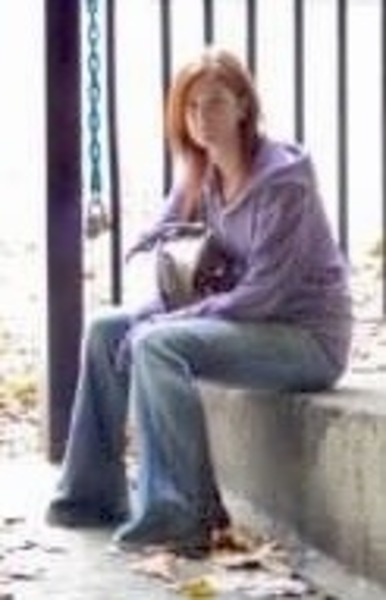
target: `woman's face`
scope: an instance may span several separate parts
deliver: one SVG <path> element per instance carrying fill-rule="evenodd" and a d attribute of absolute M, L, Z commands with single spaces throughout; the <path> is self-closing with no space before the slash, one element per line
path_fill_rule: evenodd
<path fill-rule="evenodd" d="M 203 76 L 193 83 L 189 91 L 186 104 L 186 125 L 190 136 L 197 145 L 208 150 L 212 147 L 219 147 L 236 142 L 240 131 L 240 122 L 244 115 L 241 99 L 227 86 L 221 81 L 212 76 Z"/>

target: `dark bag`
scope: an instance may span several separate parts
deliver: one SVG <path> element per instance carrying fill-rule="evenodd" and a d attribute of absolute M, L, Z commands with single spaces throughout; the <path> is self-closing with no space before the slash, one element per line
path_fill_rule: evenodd
<path fill-rule="evenodd" d="M 156 272 L 158 287 L 164 302 L 168 309 L 176 309 L 203 298 L 211 294 L 231 289 L 235 283 L 235 275 L 232 260 L 229 255 L 218 243 L 211 232 L 202 223 L 174 223 L 166 227 L 156 244 Z"/>

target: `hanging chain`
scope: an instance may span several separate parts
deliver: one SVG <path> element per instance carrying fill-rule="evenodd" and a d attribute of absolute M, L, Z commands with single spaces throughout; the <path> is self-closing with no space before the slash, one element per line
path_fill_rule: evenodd
<path fill-rule="evenodd" d="M 89 104 L 88 125 L 90 140 L 88 151 L 91 168 L 90 175 L 90 187 L 91 195 L 87 210 L 86 231 L 87 237 L 94 238 L 109 227 L 109 220 L 108 215 L 102 200 L 101 148 L 100 138 L 101 126 L 100 106 L 101 102 L 101 85 L 100 81 L 101 69 L 100 46 L 101 34 L 98 17 L 99 0 L 87 0 L 87 4 L 89 20 L 87 32 L 88 50 L 89 51 L 87 65 L 88 69 L 89 85 L 87 90 Z"/>

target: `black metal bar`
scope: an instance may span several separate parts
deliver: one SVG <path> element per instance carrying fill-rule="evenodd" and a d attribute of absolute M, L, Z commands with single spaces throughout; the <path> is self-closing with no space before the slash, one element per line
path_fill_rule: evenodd
<path fill-rule="evenodd" d="M 256 76 L 257 66 L 257 0 L 246 0 L 246 50 L 247 64 L 252 74 Z"/>
<path fill-rule="evenodd" d="M 337 63 L 337 87 L 338 95 L 337 100 L 338 122 L 337 140 L 338 148 L 337 156 L 338 164 L 338 214 L 339 238 L 342 249 L 347 255 L 349 251 L 348 192 L 348 125 L 347 121 L 348 117 L 348 103 L 347 80 L 348 75 L 347 54 L 347 0 L 338 0 L 337 7 L 337 46 L 338 50 Z"/>
<path fill-rule="evenodd" d="M 79 0 L 45 0 L 45 12 L 47 139 L 47 276 L 48 298 L 48 340 L 47 356 L 48 370 L 47 427 L 47 450 L 50 461 L 58 461 L 62 458 L 67 432 L 77 374 L 80 332 L 82 324 L 81 229 L 81 162 L 80 49 L 80 13 Z"/>
<path fill-rule="evenodd" d="M 107 34 L 106 51 L 107 103 L 107 119 L 108 123 L 107 130 L 108 134 L 109 156 L 109 171 L 111 206 L 111 298 L 113 304 L 120 304 L 122 297 L 122 279 L 121 275 L 122 267 L 122 261 L 121 208 L 119 164 L 119 153 L 116 109 L 117 111 L 116 88 L 116 60 L 115 27 L 116 4 L 114 0 L 109 0 L 106 5 L 106 30 Z"/>
<path fill-rule="evenodd" d="M 170 0 L 163 0 L 159 2 L 160 10 L 160 36 L 161 48 L 160 48 L 162 60 L 161 61 L 161 67 L 162 71 L 161 76 L 161 81 L 163 97 L 165 102 L 171 80 L 172 58 L 172 47 L 171 14 L 171 9 Z M 170 188 L 172 177 L 172 168 L 171 159 L 168 147 L 165 141 L 164 145 L 163 156 L 163 191 L 165 195 Z"/>
<path fill-rule="evenodd" d="M 295 112 L 294 116 L 295 132 L 296 139 L 301 142 L 304 140 L 304 132 L 305 128 L 304 117 L 305 113 L 304 106 L 304 0 L 294 0 L 294 88 L 295 100 L 294 104 Z"/>
<path fill-rule="evenodd" d="M 214 41 L 214 4 L 213 0 L 203 0 L 203 29 L 204 45 L 211 45 Z"/>
<path fill-rule="evenodd" d="M 382 295 L 382 307 L 383 317 L 386 317 L 386 7 L 384 1 L 381 0 L 381 79 L 381 131 L 382 138 L 381 145 L 382 145 L 381 152 L 382 186 L 382 239 L 381 243 L 382 253 L 382 272 L 383 276 L 382 280 L 383 284 Z"/>

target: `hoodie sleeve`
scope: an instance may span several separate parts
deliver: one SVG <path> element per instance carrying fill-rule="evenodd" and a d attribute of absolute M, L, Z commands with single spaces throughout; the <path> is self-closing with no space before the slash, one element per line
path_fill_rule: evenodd
<path fill-rule="evenodd" d="M 126 252 L 126 260 L 129 260 L 132 256 L 138 252 L 145 251 L 151 249 L 158 238 L 165 224 L 180 220 L 179 214 L 182 201 L 182 191 L 178 188 L 173 188 L 167 197 L 163 204 L 161 212 L 152 225 L 140 235 L 138 239 Z"/>
<path fill-rule="evenodd" d="M 180 315 L 189 316 L 215 316 L 247 321 L 249 317 L 267 319 L 276 315 L 297 284 L 301 273 L 302 255 L 307 247 L 307 191 L 304 185 L 296 183 L 288 183 L 277 185 L 271 188 L 261 205 L 253 234 L 253 240 L 248 254 L 244 273 L 236 286 L 228 292 L 220 293 L 193 304 L 180 311 Z"/>

